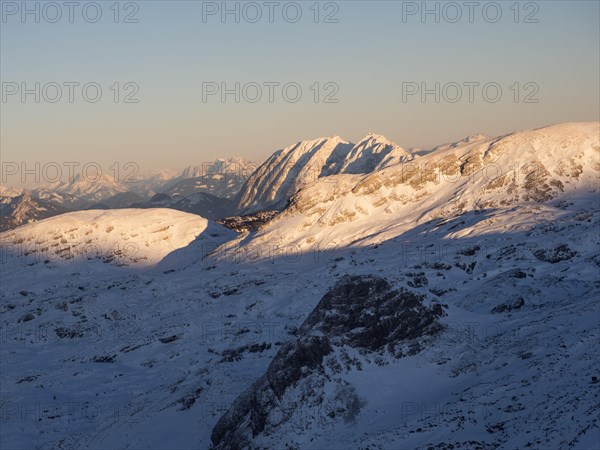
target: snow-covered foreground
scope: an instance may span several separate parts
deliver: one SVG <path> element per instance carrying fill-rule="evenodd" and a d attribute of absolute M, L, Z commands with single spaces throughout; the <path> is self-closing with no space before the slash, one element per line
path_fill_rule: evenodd
<path fill-rule="evenodd" d="M 290 208 L 260 230 L 235 238 L 229 230 L 182 212 L 158 210 L 120 210 L 91 217 L 64 215 L 2 234 L 1 325 L 1 448 L 181 449 L 219 447 L 343 449 L 599 448 L 600 358 L 598 343 L 600 336 L 600 206 L 598 202 L 598 125 L 583 124 L 541 135 L 524 134 L 516 147 L 505 141 L 502 154 L 525 164 L 535 155 L 545 169 L 526 173 L 511 188 L 495 179 L 502 190 L 484 189 L 471 179 L 420 185 L 363 183 L 375 174 L 389 181 L 398 166 L 390 166 L 370 176 L 336 175 L 335 191 L 321 181 L 299 192 Z M 141 247 L 148 243 L 146 263 L 121 265 L 122 257 L 89 260 L 79 257 L 47 260 L 13 250 L 21 239 L 46 245 L 58 234 L 67 235 L 76 249 L 88 238 L 110 253 L 108 235 L 129 237 Z M 454 147 L 459 169 L 475 155 L 491 149 Z M 358 216 L 351 220 L 328 220 L 352 204 Z M 389 189 L 423 196 L 404 206 Z M 465 204 L 460 208 L 444 209 L 452 188 Z M 523 142 L 536 142 L 549 153 L 523 151 Z M 361 197 L 358 185 L 377 187 Z M 387 196 L 388 204 L 376 206 L 380 196 Z M 372 208 L 370 215 L 355 207 Z"/>

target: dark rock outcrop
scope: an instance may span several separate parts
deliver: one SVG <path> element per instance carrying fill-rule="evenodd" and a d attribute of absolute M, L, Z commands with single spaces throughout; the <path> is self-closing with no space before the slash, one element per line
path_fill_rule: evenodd
<path fill-rule="evenodd" d="M 213 429 L 211 439 L 216 449 L 236 449 L 252 447 L 252 439 L 277 427 L 294 414 L 294 407 L 301 408 L 303 402 L 322 402 L 323 393 L 317 393 L 312 386 L 320 386 L 331 379 L 331 367 L 342 367 L 338 364 L 327 364 L 327 359 L 336 358 L 336 352 L 348 348 L 368 352 L 382 352 L 389 349 L 396 357 L 395 346 L 409 343 L 418 338 L 434 334 L 442 328 L 437 319 L 443 314 L 442 309 L 435 306 L 431 309 L 423 304 L 425 297 L 403 288 L 396 290 L 383 278 L 372 276 L 346 276 L 327 292 L 299 329 L 295 339 L 287 343 L 279 350 L 266 371 L 250 388 L 236 399 L 231 407 L 220 419 Z M 348 410 L 339 416 L 348 420 L 358 414 L 362 401 L 354 394 Z M 286 402 L 286 393 L 302 384 L 308 385 L 302 391 L 309 397 L 295 398 Z M 344 381 L 337 388 L 350 392 L 354 388 Z M 337 415 L 329 413 L 332 419 Z"/>
<path fill-rule="evenodd" d="M 318 330 L 338 345 L 348 345 L 355 348 L 362 348 L 374 351 L 382 348 L 387 344 L 392 345 L 403 340 L 419 337 L 428 327 L 432 325 L 441 312 L 436 312 L 422 305 L 424 296 L 405 289 L 394 290 L 386 280 L 378 277 L 353 276 L 344 278 L 326 294 L 301 327 L 301 332 L 307 334 Z"/>
<path fill-rule="evenodd" d="M 577 251 L 573 251 L 567 244 L 562 244 L 553 249 L 543 249 L 535 251 L 534 255 L 538 260 L 546 262 L 553 264 L 563 261 L 569 260 L 578 255 Z"/>
<path fill-rule="evenodd" d="M 519 296 L 519 297 L 496 306 L 490 311 L 495 314 L 500 313 L 508 312 L 519 309 L 524 306 L 525 303 L 523 298 Z"/>
<path fill-rule="evenodd" d="M 245 216 L 237 216 L 227 217 L 217 221 L 220 225 L 233 230 L 239 233 L 255 231 L 274 218 L 279 214 L 279 211 L 265 211 Z"/>

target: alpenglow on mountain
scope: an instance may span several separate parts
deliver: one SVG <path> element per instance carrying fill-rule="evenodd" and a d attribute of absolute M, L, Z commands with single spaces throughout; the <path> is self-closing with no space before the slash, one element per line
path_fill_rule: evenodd
<path fill-rule="evenodd" d="M 281 210 L 286 206 L 291 197 L 304 187 L 332 175 L 369 173 L 387 166 L 412 160 L 414 156 L 381 136 L 370 134 L 355 145 L 337 136 L 300 142 L 275 153 L 252 174 L 241 189 L 237 197 L 238 207 L 241 213 L 252 213 L 267 209 Z"/>
<path fill-rule="evenodd" d="M 282 210 L 221 221 L 231 229 L 195 214 L 164 208 L 97 210 L 70 212 L 0 233 L 2 282 L 0 288 L 2 419 L 0 433 L 1 448 L 203 448 L 226 449 L 304 448 L 311 449 L 596 449 L 599 443 L 600 363 L 598 357 L 600 280 L 600 123 L 570 123 L 495 137 L 480 136 L 407 155 L 386 143 L 371 153 L 337 138 L 307 141 L 275 154 L 249 180 L 259 193 L 262 179 L 276 187 L 277 196 L 257 195 L 268 207 L 279 200 Z M 325 157 L 312 178 L 305 169 L 297 182 L 291 169 L 306 155 L 316 162 L 320 150 Z M 362 159 L 361 173 L 346 173 L 342 168 Z M 389 155 L 401 163 L 385 164 Z"/>

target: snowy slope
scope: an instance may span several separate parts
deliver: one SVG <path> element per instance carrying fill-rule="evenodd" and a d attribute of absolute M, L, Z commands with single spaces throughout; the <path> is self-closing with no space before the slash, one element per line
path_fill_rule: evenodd
<path fill-rule="evenodd" d="M 259 228 L 236 239 L 227 231 L 198 217 L 170 210 L 111 210 L 106 218 L 85 216 L 75 230 L 59 216 L 0 235 L 2 252 L 0 378 L 2 410 L 1 448 L 179 449 L 204 448 L 238 442 L 253 448 L 471 449 L 475 448 L 596 449 L 600 441 L 599 295 L 600 243 L 598 128 L 599 124 L 569 124 L 463 144 L 367 175 L 336 174 L 334 183 L 318 183 L 298 192 L 290 208 Z M 88 229 L 93 242 L 107 243 L 106 234 L 142 232 L 136 239 L 159 263 L 126 267 L 77 259 L 46 262 L 11 251 L 25 237 L 46 246 L 58 234 L 84 243 Z M 502 172 L 488 180 L 475 170 L 489 160 L 502 166 L 534 160 L 541 164 L 501 183 Z M 424 162 L 447 162 L 438 172 L 452 178 L 433 178 Z M 171 252 L 155 239 L 155 235 L 178 237 Z M 349 216 L 343 210 L 353 207 L 358 216 L 338 221 Z M 400 173 L 418 161 L 418 172 Z M 194 232 L 181 231 L 188 220 Z M 248 410 L 246 399 L 256 399 Z"/>
<path fill-rule="evenodd" d="M 337 136 L 328 138 L 320 138 L 315 140 L 303 141 L 276 152 L 253 173 L 241 189 L 237 198 L 238 207 L 244 213 L 249 214 L 253 212 L 274 209 L 284 209 L 290 197 L 302 187 L 316 182 L 323 174 L 327 174 L 328 168 L 334 167 L 342 162 L 352 145 Z"/>
<path fill-rule="evenodd" d="M 88 277 L 79 268 L 35 266 L 35 281 L 23 286 L 17 268 L 4 270 L 2 319 L 6 338 L 2 350 L 2 381 L 6 420 L 3 426 L 3 442 L 17 447 L 60 445 L 69 448 L 209 448 L 212 428 L 237 397 L 263 375 L 282 343 L 295 339 L 295 331 L 339 277 L 348 273 L 384 275 L 391 283 L 445 304 L 444 332 L 417 354 L 397 359 L 384 351 L 359 354 L 352 346 L 337 348 L 330 363 L 349 357 L 349 368 L 331 368 L 315 387 L 300 383 L 295 391 L 289 391 L 279 409 L 286 411 L 285 421 L 254 438 L 256 446 L 294 445 L 303 448 L 419 448 L 442 443 L 464 449 L 503 446 L 509 448 L 592 448 L 598 441 L 598 417 L 592 413 L 600 397 L 592 378 L 598 371 L 597 353 L 598 325 L 597 285 L 599 212 L 570 211 L 534 212 L 494 217 L 498 224 L 535 222 L 527 233 L 504 233 L 500 244 L 496 236 L 457 239 L 443 252 L 434 247 L 422 257 L 418 249 L 438 245 L 453 234 L 461 220 L 471 227 L 485 219 L 475 213 L 444 224 L 433 223 L 395 241 L 385 242 L 375 249 L 342 250 L 297 258 L 251 263 L 247 261 L 201 261 L 170 271 L 163 265 L 159 271 Z M 551 250 L 567 242 L 577 254 L 553 263 L 533 255 L 542 248 Z M 492 313 L 493 309 L 520 296 L 526 298 L 523 307 L 503 313 Z M 21 420 L 21 405 L 33 409 L 37 401 L 44 409 Z M 405 240 L 413 244 L 405 260 L 401 252 Z M 357 409 L 343 399 L 356 399 Z M 540 430 L 540 423 L 548 424 L 549 430 Z"/>
<path fill-rule="evenodd" d="M 356 145 L 343 140 L 338 136 L 300 142 L 275 153 L 256 170 L 240 190 L 238 197 L 238 207 L 243 215 L 261 211 L 280 210 L 286 207 L 291 197 L 301 189 L 316 183 L 329 182 L 329 176 L 337 174 L 359 174 L 369 173 L 391 165 L 412 160 L 414 156 L 381 135 L 369 134 Z"/>
<path fill-rule="evenodd" d="M 4 251 L 36 261 L 60 262 L 65 261 L 99 260 L 120 265 L 146 266 L 156 264 L 174 250 L 185 247 L 207 230 L 208 221 L 202 217 L 170 209 L 121 209 L 117 210 L 94 210 L 69 213 L 43 220 L 0 235 L 0 243 Z"/>
<path fill-rule="evenodd" d="M 522 203 L 542 203 L 561 197 L 568 201 L 589 192 L 597 192 L 600 173 L 600 148 L 598 123 L 578 123 L 561 125 L 447 147 L 409 162 L 390 166 L 367 175 L 341 175 L 328 177 L 326 181 L 307 186 L 293 197 L 289 208 L 246 245 L 259 245 L 264 242 L 284 242 L 288 245 L 297 245 L 304 250 L 312 250 L 316 243 L 341 246 L 376 243 L 398 235 L 407 230 L 432 219 L 455 216 L 468 211 L 501 208 L 510 209 L 511 205 Z"/>
<path fill-rule="evenodd" d="M 511 212 L 465 213 L 451 220 L 433 220 L 392 239 L 364 248 L 348 249 L 325 246 L 305 256 L 306 283 L 321 270 L 334 279 L 346 274 L 375 274 L 394 281 L 394 285 L 425 296 L 427 301 L 441 304 L 447 316 L 438 321 L 445 329 L 431 338 L 391 342 L 406 348 L 404 356 L 394 357 L 388 348 L 372 351 L 353 344 L 335 345 L 318 366 L 278 396 L 277 406 L 265 411 L 256 408 L 251 416 L 244 414 L 243 399 L 267 392 L 248 385 L 223 417 L 238 417 L 229 422 L 225 436 L 213 433 L 213 444 L 244 442 L 245 429 L 252 417 L 263 417 L 264 423 L 250 439 L 251 448 L 291 447 L 316 449 L 325 448 L 460 448 L 596 448 L 600 440 L 600 424 L 595 410 L 600 399 L 598 385 L 593 381 L 600 368 L 596 340 L 600 337 L 598 295 L 600 210 L 589 201 L 564 208 L 514 208 Z M 275 260 L 282 269 L 301 263 L 302 258 L 290 258 Z M 350 317 L 338 306 L 324 316 L 333 321 L 338 314 Z M 262 371 L 276 380 L 277 368 L 271 364 Z M 363 313 L 385 323 L 390 317 L 378 317 L 372 308 Z M 360 325 L 347 335 L 349 340 L 364 329 Z M 293 299 L 300 301 L 306 297 L 295 291 Z M 285 357 L 280 353 L 272 361 Z"/>
<path fill-rule="evenodd" d="M 365 174 L 395 164 L 413 159 L 413 155 L 409 153 L 383 136 L 370 133 L 351 149 L 340 168 L 332 170 L 331 174 L 345 173 L 346 174 Z"/>

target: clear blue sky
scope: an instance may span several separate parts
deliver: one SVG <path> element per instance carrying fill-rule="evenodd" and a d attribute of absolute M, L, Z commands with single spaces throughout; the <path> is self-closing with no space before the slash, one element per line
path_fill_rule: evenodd
<path fill-rule="evenodd" d="M 80 6 L 74 10 L 73 23 L 69 23 L 68 8 L 59 0 L 63 16 L 57 23 L 49 23 L 57 12 L 48 6 L 38 24 L 32 14 L 24 19 L 12 7 L 23 3 L 2 1 L 3 20 L 0 24 L 0 75 L 6 92 L 9 83 L 33 83 L 98 82 L 104 93 L 98 104 L 84 101 L 79 87 L 74 89 L 74 103 L 69 103 L 65 86 L 62 101 L 34 103 L 32 94 L 22 103 L 19 94 L 6 97 L 1 105 L 1 156 L 3 161 L 58 161 L 138 162 L 143 169 L 177 168 L 235 154 L 260 161 L 276 150 L 300 140 L 338 134 L 353 142 L 369 132 L 381 133 L 406 148 L 413 146 L 429 147 L 477 132 L 496 134 L 566 121 L 599 120 L 600 39 L 599 32 L 600 10 L 598 1 L 567 1 L 521 2 L 517 24 L 512 1 L 501 3 L 502 19 L 492 24 L 494 9 L 484 18 L 481 1 L 470 24 L 465 2 L 457 2 L 463 15 L 457 23 L 450 23 L 457 11 L 446 9 L 438 24 L 430 14 L 424 24 L 418 13 L 402 19 L 408 2 L 346 1 L 319 5 L 319 23 L 315 23 L 313 1 L 301 2 L 302 18 L 296 23 L 284 20 L 280 2 L 270 23 L 265 2 L 257 2 L 264 16 L 255 24 L 229 16 L 224 24 L 218 14 L 203 19 L 202 10 L 213 6 L 201 1 L 139 1 L 134 17 L 139 23 L 121 23 L 134 7 L 121 1 L 119 23 L 114 23 L 114 1 L 100 2 L 103 17 L 95 24 L 85 21 Z M 284 102 L 280 88 L 274 89 L 274 103 L 269 103 L 265 86 L 262 101 L 234 103 L 232 95 L 223 104 L 218 95 L 202 99 L 202 82 L 233 83 L 298 82 L 304 95 L 297 103 Z M 496 82 L 503 88 L 503 96 L 496 104 L 485 101 L 477 87 L 473 103 L 468 102 L 466 87 L 459 102 L 434 101 L 432 94 L 422 104 L 419 94 L 402 99 L 402 82 L 433 83 Z M 138 84 L 137 104 L 114 103 L 111 84 L 131 82 Z M 336 82 L 338 103 L 323 103 L 324 83 Z M 320 82 L 321 97 L 316 104 L 309 86 Z M 514 103 L 513 83 L 520 83 L 520 102 Z M 539 103 L 523 103 L 523 96 L 532 93 Z M 329 12 L 338 23 L 322 23 Z M 253 18 L 256 11 L 247 6 L 246 17 Z M 290 7 L 287 18 L 293 18 L 294 8 Z M 527 16 L 538 23 L 524 23 Z M 93 20 L 93 7 L 86 17 Z"/>

